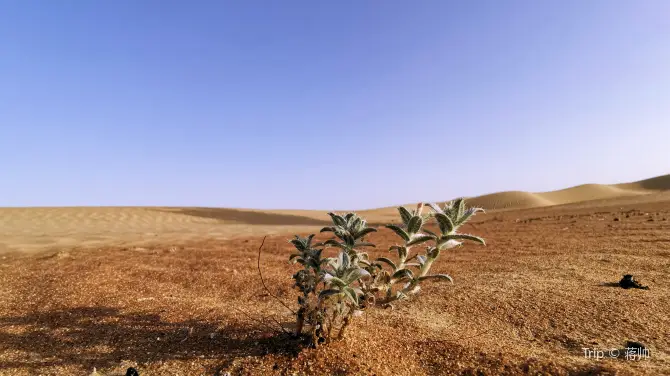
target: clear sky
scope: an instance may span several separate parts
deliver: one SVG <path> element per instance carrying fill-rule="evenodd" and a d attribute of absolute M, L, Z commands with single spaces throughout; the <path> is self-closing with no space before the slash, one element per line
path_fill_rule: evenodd
<path fill-rule="evenodd" d="M 5 0 L 0 2 L 0 206 L 156 205 L 326 209 L 359 209 L 511 190 L 546 191 L 584 183 L 624 183 L 670 172 L 670 0 L 418 1 L 273 1 L 75 0 L 61 1 Z"/>

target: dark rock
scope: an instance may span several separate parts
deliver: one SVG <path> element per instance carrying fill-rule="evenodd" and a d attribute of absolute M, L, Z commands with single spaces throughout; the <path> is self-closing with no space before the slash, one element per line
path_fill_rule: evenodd
<path fill-rule="evenodd" d="M 616 221 L 620 221 L 621 220 L 617 217 L 616 217 L 612 220 Z"/>
<path fill-rule="evenodd" d="M 627 341 L 626 344 L 626 348 L 630 348 L 642 350 L 643 351 L 647 349 L 646 346 L 639 342 L 631 341 Z"/>
<path fill-rule="evenodd" d="M 635 288 L 640 289 L 645 289 L 645 290 L 649 289 L 648 286 L 642 286 L 639 282 L 634 279 L 633 275 L 627 274 L 619 281 L 619 286 L 625 289 Z"/>
<path fill-rule="evenodd" d="M 135 368 L 131 367 L 129 368 L 128 368 L 126 372 L 126 376 L 139 376 L 139 374 L 137 370 Z"/>

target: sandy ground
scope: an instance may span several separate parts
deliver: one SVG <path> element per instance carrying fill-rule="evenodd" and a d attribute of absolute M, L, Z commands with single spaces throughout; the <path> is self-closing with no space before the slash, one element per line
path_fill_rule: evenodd
<path fill-rule="evenodd" d="M 326 214 L 296 211 L 267 212 L 220 209 L 127 208 L 44 208 L 0 209 L 0 239 L 6 252 L 0 255 L 0 375 L 86 375 L 95 367 L 106 375 L 120 375 L 132 364 L 144 375 L 329 375 L 494 375 L 539 374 L 670 375 L 670 192 L 651 192 L 548 207 L 495 211 L 482 215 L 464 229 L 487 238 L 488 246 L 468 245 L 442 255 L 434 270 L 451 274 L 456 283 L 427 285 L 419 296 L 393 310 L 372 310 L 356 320 L 344 341 L 316 350 L 298 348 L 272 332 L 273 319 L 290 329 L 294 318 L 263 290 L 256 269 L 256 252 L 262 236 L 269 233 L 261 259 L 265 281 L 278 296 L 293 307 L 296 295 L 291 288 L 293 267 L 286 262 L 292 249 L 286 240 L 294 233 L 305 235 L 319 229 Z M 627 340 L 643 342 L 651 351 L 648 359 L 609 358 L 610 349 L 623 349 Z M 624 290 L 610 285 L 629 272 L 651 287 L 647 290 Z M 390 231 L 382 229 L 369 238 L 380 246 L 372 255 L 387 255 L 386 249 L 397 241 Z M 391 219 L 385 209 L 367 212 L 373 220 Z M 603 350 L 605 359 L 586 358 L 584 349 Z"/>

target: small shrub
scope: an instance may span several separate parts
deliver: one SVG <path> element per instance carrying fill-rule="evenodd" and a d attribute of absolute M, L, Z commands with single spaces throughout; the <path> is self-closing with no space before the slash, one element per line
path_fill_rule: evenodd
<path fill-rule="evenodd" d="M 367 222 L 354 212 L 341 215 L 329 213 L 334 226 L 324 227 L 321 232 L 332 232 L 334 237 L 322 243 L 312 244 L 314 234 L 302 238 L 296 235 L 291 241 L 298 252 L 291 255 L 289 260 L 304 267 L 293 275 L 295 286 L 302 294 L 298 299 L 299 309 L 297 313 L 297 335 L 302 335 L 306 327 L 314 346 L 342 338 L 353 317 L 360 315 L 364 310 L 373 307 L 390 307 L 397 301 L 406 300 L 420 291 L 422 282 L 431 281 L 454 281 L 448 274 L 430 274 L 430 270 L 442 251 L 459 246 L 463 241 L 467 240 L 485 244 L 483 239 L 474 235 L 458 233 L 458 229 L 478 212 L 483 212 L 482 208 L 466 208 L 464 199 L 457 199 L 442 207 L 429 203 L 430 213 L 422 214 L 424 204 L 419 204 L 413 212 L 404 207 L 398 207 L 401 224 L 389 224 L 384 227 L 392 230 L 402 241 L 388 249 L 395 254 L 394 260 L 384 256 L 371 261 L 364 249 L 376 246 L 366 240 L 366 236 L 378 230 L 367 226 Z M 325 248 L 338 248 L 337 257 L 322 257 Z M 432 221 L 437 224 L 439 231 L 435 233 L 423 228 Z M 414 251 L 420 244 L 424 250 Z"/>

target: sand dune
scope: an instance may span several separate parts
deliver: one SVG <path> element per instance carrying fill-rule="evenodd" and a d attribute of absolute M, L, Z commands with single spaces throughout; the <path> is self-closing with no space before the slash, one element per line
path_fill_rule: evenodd
<path fill-rule="evenodd" d="M 635 182 L 609 185 L 597 184 L 586 184 L 554 191 L 535 193 L 517 191 L 503 192 L 496 193 L 475 197 L 469 199 L 470 204 L 482 207 L 489 210 L 504 209 L 518 209 L 578 203 L 588 201 L 647 195 L 670 189 L 670 174 Z"/>
<path fill-rule="evenodd" d="M 639 189 L 627 189 L 609 185 L 587 184 L 561 190 L 538 193 L 534 193 L 518 191 L 500 192 L 471 198 L 467 201 L 472 205 L 482 207 L 489 210 L 506 209 L 519 209 L 569 204 L 593 200 L 599 200 L 613 198 L 644 195 L 652 193 L 654 191 Z"/>
<path fill-rule="evenodd" d="M 467 198 L 469 205 L 481 207 L 488 210 L 508 210 L 523 209 L 582 203 L 595 201 L 652 195 L 670 190 L 670 174 L 634 182 L 608 185 L 602 184 L 586 184 L 555 191 L 533 193 L 522 191 L 505 191 Z M 390 218 L 396 215 L 396 206 L 362 211 L 360 212 L 377 219 L 383 219 Z M 666 196 L 653 196 L 661 199 Z M 417 203 L 411 203 L 406 206 L 413 206 Z"/>
<path fill-rule="evenodd" d="M 290 232 L 326 224 L 327 216 L 322 212 L 322 220 L 290 214 L 230 209 L 189 208 L 112 207 L 55 207 L 51 208 L 0 208 L 0 251 L 36 251 L 54 249 L 65 247 L 95 247 L 105 245 L 146 245 L 158 242 L 178 244 L 202 238 L 221 239 L 231 239 L 239 237 Z"/>
<path fill-rule="evenodd" d="M 295 210 L 268 210 L 215 208 L 124 207 L 67 207 L 63 208 L 0 208 L 0 251 L 27 251 L 53 249 L 70 246 L 91 247 L 113 244 L 126 244 L 141 245 L 156 242 L 177 244 L 205 237 L 215 239 L 230 239 L 242 236 L 287 233 L 316 229 L 330 222 L 325 211 Z M 588 184 L 550 192 L 534 193 L 518 191 L 502 192 L 468 198 L 469 203 L 490 210 L 513 210 L 592 202 L 596 205 L 606 205 L 602 200 L 642 199 L 667 200 L 669 196 L 657 193 L 670 190 L 670 174 L 636 182 L 611 185 Z M 387 223 L 398 220 L 395 206 L 379 209 L 358 211 L 372 223 Z"/>
<path fill-rule="evenodd" d="M 649 190 L 658 191 L 670 190 L 670 174 L 630 183 L 615 184 L 613 186 L 624 189 L 640 190 L 641 189 Z"/>

